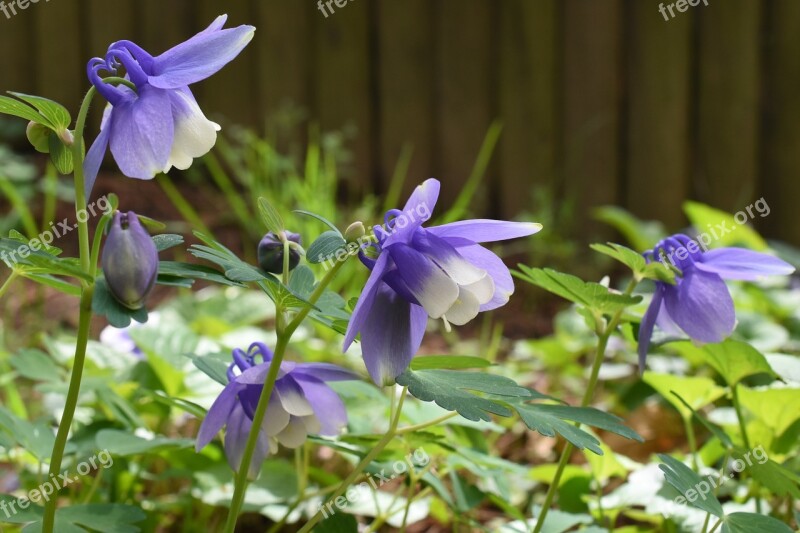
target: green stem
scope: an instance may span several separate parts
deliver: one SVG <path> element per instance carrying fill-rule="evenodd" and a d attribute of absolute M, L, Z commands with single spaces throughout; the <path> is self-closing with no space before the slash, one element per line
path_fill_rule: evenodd
<path fill-rule="evenodd" d="M 458 415 L 458 413 L 454 411 L 455 412 L 450 412 L 431 420 L 417 424 L 397 429 L 395 433 L 396 435 L 400 435 L 413 432 L 422 429 L 439 424 L 441 422 L 445 421 Z"/>
<path fill-rule="evenodd" d="M 604 329 L 598 332 L 598 343 L 588 385 L 581 403 L 581 407 L 587 407 L 591 402 L 594 394 L 609 338 L 617 328 L 621 319 L 623 310 L 616 312 Z M 549 487 L 539 516 L 532 533 L 540 533 L 544 524 L 547 515 L 555 497 L 560 481 L 574 448 L 572 444 L 567 442 L 560 458 L 554 478 Z M 632 278 L 623 294 L 630 295 L 638 283 L 638 279 Z"/>
<path fill-rule="evenodd" d="M 685 431 L 686 431 L 687 439 L 692 459 L 693 470 L 696 472 L 699 472 L 699 465 L 697 459 L 697 450 L 696 437 L 693 426 L 691 420 L 691 415 L 683 419 Z"/>
<path fill-rule="evenodd" d="M 276 315 L 279 319 L 278 324 L 278 335 L 272 361 L 253 418 L 252 426 L 235 480 L 235 488 L 224 531 L 228 533 L 233 533 L 244 499 L 248 484 L 248 473 L 259 435 L 267 408 L 280 368 L 286 349 L 293 334 L 311 310 L 311 306 L 305 306 L 288 325 L 284 326 L 281 317 L 284 311 L 278 307 Z M 326 275 L 320 282 L 312 293 L 308 300 L 311 305 L 315 304 L 344 263 L 339 261 Z"/>
<path fill-rule="evenodd" d="M 0 288 L 0 298 L 2 298 L 6 292 L 18 275 L 17 271 L 12 269 L 10 276 L 6 280 Z"/>
<path fill-rule="evenodd" d="M 741 407 L 738 391 L 738 385 L 734 385 L 732 388 L 733 402 L 734 407 L 737 417 L 744 445 L 748 450 L 752 449 L 746 427 L 745 419 Z M 758 494 L 759 488 L 758 483 L 754 483 L 756 510 L 758 513 L 762 513 L 762 506 L 761 499 Z"/>
<path fill-rule="evenodd" d="M 78 402 L 92 315 L 92 302 L 94 291 L 94 268 L 91 264 L 91 252 L 89 244 L 89 230 L 87 220 L 84 216 L 86 209 L 85 179 L 83 171 L 83 134 L 91 101 L 96 91 L 93 85 L 84 98 L 77 118 L 72 148 L 76 216 L 78 223 L 80 262 L 82 270 L 92 277 L 92 281 L 82 283 L 82 290 L 80 300 L 78 334 L 72 372 L 63 414 L 58 429 L 51 457 L 49 474 L 54 477 L 61 473 L 61 466 L 70 428 Z M 53 533 L 58 496 L 54 495 L 45 504 L 42 526 L 42 533 Z"/>
<path fill-rule="evenodd" d="M 387 432 L 370 451 L 358 464 L 348 477 L 341 483 L 337 489 L 330 497 L 327 501 L 334 501 L 346 491 L 361 474 L 395 437 L 398 423 L 402 412 L 402 408 L 407 392 L 407 387 L 404 387 L 395 412 Z M 321 508 L 297 533 L 308 533 L 323 518 L 323 512 Z"/>

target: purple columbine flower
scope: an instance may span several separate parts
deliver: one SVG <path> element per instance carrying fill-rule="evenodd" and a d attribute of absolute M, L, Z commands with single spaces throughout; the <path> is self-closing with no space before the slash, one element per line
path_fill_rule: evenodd
<path fill-rule="evenodd" d="M 368 257 L 362 252 L 359 258 L 372 271 L 351 318 L 344 343 L 345 351 L 360 332 L 363 355 L 368 371 L 376 384 L 390 385 L 407 367 L 420 346 L 428 318 L 442 319 L 448 329 L 450 324 L 464 325 L 479 313 L 505 305 L 515 288 L 509 270 L 498 256 L 476 243 L 498 241 L 531 235 L 539 231 L 542 226 L 536 223 L 521 223 L 493 220 L 467 220 L 424 229 L 421 225 L 430 217 L 438 197 L 440 186 L 438 180 L 429 179 L 415 189 L 402 211 L 394 209 L 385 214 L 385 228 L 375 227 L 377 260 Z"/>
<path fill-rule="evenodd" d="M 338 435 L 347 423 L 347 414 L 342 400 L 325 382 L 359 379 L 357 375 L 332 364 L 283 362 L 269 402 L 255 452 L 248 473 L 249 478 L 255 479 L 266 456 L 277 451 L 278 443 L 290 448 L 296 448 L 303 444 L 309 434 L 332 436 Z M 272 351 L 262 343 L 253 343 L 246 353 L 239 349 L 233 351 L 233 361 L 227 372 L 229 382 L 211 407 L 199 430 L 196 446 L 197 452 L 208 444 L 223 427 L 227 426 L 224 442 L 227 459 L 232 469 L 238 471 L 252 424 L 253 418 L 273 356 Z M 254 358 L 260 354 L 263 362 L 257 364 Z"/>
<path fill-rule="evenodd" d="M 658 281 L 651 302 L 641 322 L 638 351 L 640 371 L 644 368 L 653 329 L 656 324 L 669 335 L 681 336 L 683 332 L 693 340 L 705 343 L 720 342 L 731 334 L 735 326 L 734 302 L 723 279 L 755 281 L 770 275 L 788 275 L 794 272 L 795 268 L 777 257 L 741 248 L 729 247 L 706 251 L 695 241 L 683 234 L 678 234 L 659 241 L 653 250 L 643 253 L 648 262 L 655 261 L 669 262 L 681 271 L 675 278 L 675 285 Z"/>
<path fill-rule="evenodd" d="M 158 252 L 154 242 L 133 211 L 127 213 L 115 212 L 102 253 L 102 270 L 111 293 L 121 304 L 130 309 L 140 309 L 144 304 L 145 299 L 156 282 L 159 263 Z"/>
<path fill-rule="evenodd" d="M 159 172 L 166 172 L 172 167 L 188 169 L 194 159 L 208 153 L 215 143 L 220 126 L 205 117 L 188 86 L 211 76 L 236 57 L 254 36 L 255 27 L 243 25 L 235 28 L 223 29 L 228 15 L 221 15 L 206 29 L 188 40 L 155 57 L 131 41 L 119 41 L 110 45 L 105 58 L 93 58 L 87 65 L 88 78 L 97 90 L 110 104 L 105 110 L 100 133 L 89 150 L 84 164 L 87 196 L 91 190 L 108 145 L 120 169 L 126 176 L 141 179 L 151 179 Z M 125 76 L 137 87 L 135 92 L 125 85 L 115 86 L 104 83 L 99 71 L 116 73 L 120 66 L 125 69 Z"/>

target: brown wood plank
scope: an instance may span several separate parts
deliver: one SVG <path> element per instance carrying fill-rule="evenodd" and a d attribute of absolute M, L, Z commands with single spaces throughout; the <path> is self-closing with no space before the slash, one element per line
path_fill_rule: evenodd
<path fill-rule="evenodd" d="M 197 20 L 195 4 L 192 0 L 139 0 L 139 19 L 140 23 L 136 29 L 136 42 L 152 54 L 157 55 L 185 40 L 207 25 L 211 21 Z"/>
<path fill-rule="evenodd" d="M 698 98 L 699 102 L 694 182 L 694 193 L 700 200 L 725 210 L 737 211 L 751 202 L 755 193 L 758 161 L 759 87 L 760 77 L 759 40 L 762 6 L 761 0 L 729 0 L 695 8 L 700 20 L 699 36 L 700 42 L 698 73 L 699 77 Z"/>
<path fill-rule="evenodd" d="M 446 0 L 437 4 L 437 101 L 438 113 L 437 117 L 439 162 L 437 176 L 442 183 L 440 211 L 448 207 L 459 193 L 468 178 L 486 133 L 494 117 L 492 88 L 493 82 L 492 10 L 496 3 L 485 0 L 473 0 L 469 2 Z M 493 177 L 489 172 L 484 181 L 484 186 L 473 203 L 477 209 L 483 208 L 488 198 L 486 191 L 492 189 L 486 185 Z"/>
<path fill-rule="evenodd" d="M 619 201 L 618 188 L 620 184 L 620 145 L 622 6 L 620 0 L 564 0 L 564 34 L 563 155 L 565 177 L 564 194 L 576 202 L 576 228 L 584 237 L 591 220 L 590 208 L 601 205 L 615 204 Z"/>
<path fill-rule="evenodd" d="M 797 216 L 797 202 L 800 197 L 800 61 L 797 54 L 800 49 L 800 3 L 793 0 L 775 0 L 767 4 L 767 24 L 765 48 L 765 92 L 763 100 L 765 107 L 765 116 L 762 141 L 763 159 L 759 193 L 770 207 L 770 213 L 763 221 L 763 226 L 768 235 L 786 240 L 796 246 L 800 246 L 800 227 Z"/>
<path fill-rule="evenodd" d="M 261 38 L 257 30 L 253 41 L 230 63 L 214 76 L 197 84 L 191 89 L 196 90 L 199 103 L 209 118 L 218 122 L 225 128 L 235 124 L 256 127 L 261 125 L 262 119 L 256 108 L 256 80 L 257 54 L 253 46 L 255 40 Z M 212 0 L 204 0 L 193 3 L 197 12 L 195 20 L 195 28 L 188 37 L 208 26 L 217 16 L 228 13 L 227 27 L 233 27 L 245 24 L 253 25 L 255 8 L 249 0 L 237 0 L 223 3 Z"/>
<path fill-rule="evenodd" d="M 313 25 L 315 36 L 315 114 L 323 130 L 340 129 L 349 126 L 355 136 L 347 145 L 352 150 L 353 156 L 352 164 L 344 167 L 342 177 L 352 192 L 360 193 L 372 187 L 373 177 L 373 132 L 370 42 L 370 30 L 372 3 L 361 1 L 351 1 L 341 7 L 332 4 L 336 11 L 325 16 L 319 10 L 313 13 Z"/>
<path fill-rule="evenodd" d="M 435 175 L 435 140 L 434 136 L 435 96 L 433 81 L 436 75 L 434 57 L 431 51 L 435 42 L 434 18 L 434 5 L 428 0 L 408 0 L 401 3 L 391 0 L 379 0 L 378 5 L 379 66 L 380 136 L 380 163 L 379 178 L 382 190 L 387 190 L 395 168 L 405 145 L 409 147 L 413 152 L 404 189 L 405 194 L 422 181 Z"/>
<path fill-rule="evenodd" d="M 664 3 L 657 0 L 637 0 L 628 3 L 630 27 L 630 40 L 627 46 L 628 62 L 627 164 L 625 206 L 640 218 L 660 220 L 672 228 L 678 228 L 686 223 L 680 204 L 688 197 L 691 156 L 691 92 L 693 12 L 677 13 L 675 17 L 666 22 L 657 7 Z"/>
<path fill-rule="evenodd" d="M 0 56 L 0 73 L 2 73 L 2 84 L 0 88 L 0 92 L 4 93 L 9 90 L 30 93 L 35 91 L 36 58 L 33 46 L 35 42 L 34 25 L 35 13 L 38 9 L 29 9 L 26 11 L 13 16 L 10 12 L 8 18 L 0 12 L 0 50 L 4 51 Z M 6 53 L 12 49 L 15 53 Z M 42 6 L 32 6 L 38 8 Z"/>
<path fill-rule="evenodd" d="M 32 16 L 34 21 L 33 30 L 36 36 L 35 53 L 35 67 L 28 66 L 36 69 L 36 94 L 55 100 L 68 108 L 74 119 L 78 112 L 83 96 L 89 88 L 89 83 L 85 73 L 85 66 L 91 56 L 87 57 L 81 47 L 82 33 L 87 24 L 82 18 L 81 6 L 74 2 L 53 2 L 44 4 L 32 5 L 26 12 L 25 16 Z M 96 53 L 105 53 L 105 47 Z"/>
<path fill-rule="evenodd" d="M 256 79 L 258 86 L 258 103 L 261 115 L 267 118 L 267 124 L 274 125 L 285 122 L 284 117 L 291 116 L 292 107 L 307 115 L 311 107 L 312 45 L 312 17 L 321 16 L 308 2 L 294 2 L 283 0 L 263 0 L 256 3 L 255 24 L 257 28 L 257 35 L 253 43 L 257 57 Z M 302 131 L 297 131 L 286 140 L 291 144 L 303 139 Z M 300 124 L 296 127 L 302 130 L 304 125 Z M 281 149 L 287 148 L 279 145 Z"/>
<path fill-rule="evenodd" d="M 503 123 L 503 132 L 498 145 L 500 172 L 500 212 L 503 217 L 512 217 L 524 209 L 531 209 L 531 196 L 533 187 L 554 187 L 557 179 L 559 137 L 559 85 L 560 17 L 557 0 L 544 0 L 533 3 L 526 0 L 506 0 L 495 8 L 501 10 L 500 30 L 499 91 L 499 113 Z"/>

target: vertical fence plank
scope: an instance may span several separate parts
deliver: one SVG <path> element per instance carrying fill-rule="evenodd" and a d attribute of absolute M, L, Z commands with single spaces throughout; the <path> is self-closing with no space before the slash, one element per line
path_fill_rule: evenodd
<path fill-rule="evenodd" d="M 36 68 L 36 94 L 55 100 L 67 107 L 74 117 L 77 113 L 83 94 L 88 88 L 89 84 L 84 73 L 86 64 L 91 56 L 87 56 L 81 46 L 83 32 L 87 25 L 86 21 L 81 20 L 81 7 L 78 3 L 60 2 L 34 4 L 24 16 L 34 16 L 34 32 L 36 37 L 35 54 L 35 63 L 30 62 L 28 68 Z M 25 51 L 29 62 L 34 54 L 30 51 Z M 97 54 L 105 52 L 103 47 Z"/>
<path fill-rule="evenodd" d="M 400 3 L 390 0 L 381 0 L 378 5 L 379 64 L 380 140 L 380 181 L 385 191 L 403 148 L 406 144 L 413 149 L 413 157 L 410 164 L 405 190 L 434 175 L 435 170 L 434 107 L 435 94 L 432 84 L 435 77 L 435 66 L 432 51 L 435 38 L 433 19 L 433 4 L 428 0 L 411 0 Z"/>
<path fill-rule="evenodd" d="M 348 144 L 353 152 L 352 166 L 343 170 L 344 178 L 351 192 L 360 193 L 370 188 L 374 180 L 372 156 L 373 152 L 373 108 L 371 76 L 370 10 L 375 7 L 367 2 L 349 2 L 342 7 L 331 4 L 336 10 L 326 16 L 318 10 L 313 13 L 315 45 L 315 114 L 323 130 L 347 128 L 355 135 Z"/>
<path fill-rule="evenodd" d="M 691 53 L 693 18 L 693 12 L 681 13 L 667 22 L 659 12 L 658 5 L 664 3 L 657 0 L 633 0 L 628 3 L 631 36 L 627 47 L 629 66 L 628 74 L 627 161 L 626 206 L 640 217 L 662 221 L 672 228 L 677 228 L 686 222 L 680 206 L 689 193 L 691 90 Z"/>
<path fill-rule="evenodd" d="M 262 124 L 256 108 L 256 84 L 257 54 L 251 42 L 232 62 L 225 66 L 219 74 L 197 84 L 192 90 L 196 90 L 201 106 L 211 119 L 221 123 L 224 129 L 228 125 L 239 124 L 253 126 Z M 217 16 L 228 13 L 227 27 L 233 27 L 245 24 L 253 25 L 254 17 L 254 10 L 250 0 L 237 0 L 223 4 L 213 0 L 203 0 L 193 4 L 197 6 L 196 25 L 198 30 L 207 27 Z M 191 36 L 187 34 L 184 39 Z"/>
<path fill-rule="evenodd" d="M 14 54 L 5 52 L 0 55 L 0 71 L 2 75 L 2 86 L 0 86 L 0 93 L 9 90 L 31 93 L 35 90 L 35 75 L 36 70 L 32 65 L 33 47 L 36 43 L 34 25 L 35 14 L 29 11 L 8 18 L 0 12 L 0 50 L 6 51 L 15 50 Z"/>
<path fill-rule="evenodd" d="M 756 187 L 758 141 L 760 65 L 759 58 L 759 32 L 761 21 L 762 2 L 758 0 L 729 0 L 695 8 L 700 18 L 699 85 L 698 136 L 696 146 L 695 193 L 701 200 L 723 209 L 736 211 L 750 203 Z"/>
<path fill-rule="evenodd" d="M 622 7 L 620 0 L 564 0 L 564 59 L 564 91 L 563 110 L 564 132 L 564 190 L 566 197 L 575 199 L 578 210 L 575 221 L 578 228 L 584 228 L 591 220 L 590 208 L 600 205 L 617 203 L 620 181 L 620 142 Z"/>
<path fill-rule="evenodd" d="M 800 3 L 793 0 L 776 0 L 765 5 L 768 11 L 765 53 L 765 115 L 762 144 L 764 157 L 762 167 L 760 192 L 770 207 L 770 214 L 764 221 L 769 234 L 791 242 L 795 245 L 800 245 L 800 231 L 797 202 L 800 197 L 800 61 L 797 54 L 800 49 Z"/>
<path fill-rule="evenodd" d="M 152 54 L 159 54 L 176 45 L 188 38 L 201 28 L 206 26 L 210 21 L 198 20 L 195 15 L 194 2 L 190 0 L 139 0 L 140 23 L 136 29 L 137 42 Z"/>
<path fill-rule="evenodd" d="M 498 145 L 500 172 L 500 212 L 503 217 L 512 217 L 525 208 L 530 209 L 531 191 L 533 186 L 553 188 L 557 179 L 559 135 L 558 131 L 559 81 L 558 73 L 560 12 L 556 0 L 546 0 L 533 3 L 526 0 L 507 0 L 495 7 L 501 10 L 500 33 L 499 87 L 498 91 L 499 111 L 503 124 L 503 132 Z"/>
<path fill-rule="evenodd" d="M 258 85 L 258 98 L 262 116 L 272 117 L 276 113 L 290 104 L 301 107 L 307 113 L 311 104 L 311 27 L 311 17 L 318 14 L 309 3 L 301 2 L 289 2 L 285 0 L 262 0 L 256 3 L 256 18 L 257 34 L 253 44 L 256 48 L 258 65 L 255 74 Z"/>
<path fill-rule="evenodd" d="M 442 207 L 448 206 L 459 193 L 469 175 L 486 133 L 494 117 L 492 106 L 492 8 L 496 3 L 485 0 L 475 0 L 468 2 L 448 0 L 436 4 L 438 11 L 437 16 L 438 58 L 437 103 L 438 111 L 437 122 L 439 142 L 440 164 L 437 175 L 443 184 L 441 196 Z M 487 194 L 482 194 L 472 203 L 479 209 L 487 198 Z M 486 175 L 486 182 L 490 180 L 492 176 Z"/>

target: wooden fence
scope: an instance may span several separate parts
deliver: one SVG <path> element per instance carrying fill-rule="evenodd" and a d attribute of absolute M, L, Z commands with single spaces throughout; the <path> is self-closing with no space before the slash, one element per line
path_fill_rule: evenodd
<path fill-rule="evenodd" d="M 349 122 L 358 126 L 351 186 L 385 189 L 404 142 L 414 143 L 411 175 L 420 180 L 433 175 L 444 181 L 444 201 L 454 198 L 468 174 L 485 133 L 495 118 L 505 125 L 481 199 L 493 215 L 509 215 L 529 206 L 533 186 L 549 187 L 560 198 L 576 198 L 578 227 L 588 224 L 590 206 L 616 203 L 643 217 L 660 219 L 677 228 L 685 222 L 679 204 L 689 197 L 735 212 L 764 195 L 772 211 L 759 225 L 767 234 L 800 244 L 800 124 L 800 0 L 709 0 L 665 20 L 655 0 L 350 0 L 325 18 L 314 0 L 42 0 L 8 19 L 0 13 L 0 88 L 36 92 L 76 107 L 88 83 L 82 74 L 87 58 L 102 54 L 111 41 L 129 37 L 155 53 L 179 42 L 225 11 L 233 24 L 252 23 L 259 29 L 251 47 L 221 74 L 199 85 L 197 93 L 204 108 L 233 122 L 255 125 L 288 99 L 302 106 L 324 128 L 338 128 Z"/>

